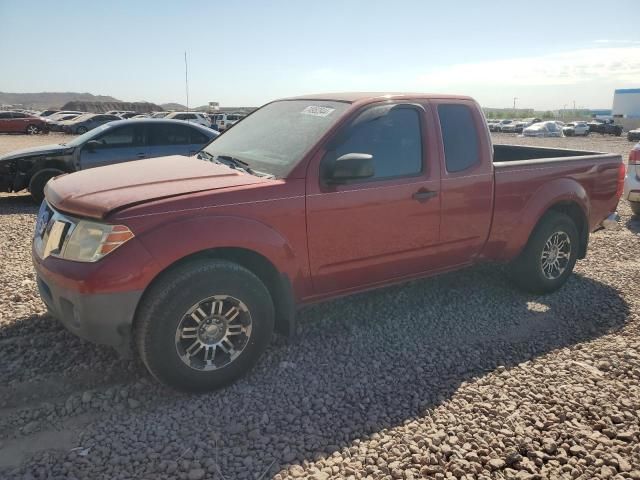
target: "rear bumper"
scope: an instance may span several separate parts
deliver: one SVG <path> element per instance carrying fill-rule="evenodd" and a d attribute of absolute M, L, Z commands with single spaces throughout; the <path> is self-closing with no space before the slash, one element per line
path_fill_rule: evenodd
<path fill-rule="evenodd" d="M 113 347 L 125 355 L 130 349 L 131 330 L 136 307 L 142 295 L 142 291 L 135 291 L 101 294 L 93 294 L 81 293 L 44 279 L 38 271 L 37 283 L 41 298 L 47 306 L 50 313 L 72 333 L 88 341 Z"/>

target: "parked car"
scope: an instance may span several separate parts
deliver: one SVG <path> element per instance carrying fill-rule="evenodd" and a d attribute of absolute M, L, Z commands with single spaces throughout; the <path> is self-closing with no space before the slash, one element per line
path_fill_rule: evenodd
<path fill-rule="evenodd" d="M 560 125 L 555 121 L 547 121 L 534 124 L 526 128 L 522 132 L 524 136 L 533 137 L 559 137 L 563 136 L 562 130 Z"/>
<path fill-rule="evenodd" d="M 139 115 L 138 112 L 130 111 L 126 112 L 123 112 L 117 115 L 121 118 L 124 119 L 126 119 L 133 118 Z"/>
<path fill-rule="evenodd" d="M 188 124 L 180 121 L 159 119 L 142 119 L 140 120 L 119 120 L 102 125 L 64 144 L 47 145 L 13 152 L 0 157 L 0 185 L 2 191 L 15 192 L 28 188 L 35 201 L 41 202 L 44 194 L 43 189 L 49 179 L 62 174 L 95 167 L 147 158 L 182 155 L 193 155 L 219 134 L 214 131 L 196 124 Z"/>
<path fill-rule="evenodd" d="M 605 120 L 595 119 L 588 123 L 590 132 L 595 133 L 608 134 L 618 136 L 622 134 L 623 130 L 622 126 L 614 124 L 612 120 Z"/>
<path fill-rule="evenodd" d="M 223 131 L 229 128 L 242 119 L 247 115 L 241 114 L 217 114 L 215 122 L 217 127 L 219 131 Z"/>
<path fill-rule="evenodd" d="M 54 115 L 45 119 L 46 124 L 49 131 L 55 132 L 59 132 L 63 131 L 64 122 L 70 121 L 82 115 L 77 113 L 71 113 L 73 114 Z"/>
<path fill-rule="evenodd" d="M 154 112 L 151 116 L 151 118 L 164 118 L 172 112 Z"/>
<path fill-rule="evenodd" d="M 629 141 L 640 141 L 640 128 L 637 129 L 629 130 L 627 134 L 627 137 Z"/>
<path fill-rule="evenodd" d="M 296 332 L 296 306 L 487 261 L 505 262 L 519 288 L 539 294 L 558 290 L 570 276 L 576 261 L 586 255 L 590 230 L 616 224 L 614 213 L 622 190 L 624 166 L 620 155 L 523 146 L 491 145 L 479 105 L 469 97 L 433 95 L 327 94 L 286 99 L 267 104 L 206 146 L 198 156 L 179 162 L 169 158 L 118 165 L 57 177 L 49 182 L 36 224 L 32 249 L 39 291 L 51 314 L 78 336 L 126 351 L 133 340 L 147 368 L 157 379 L 178 389 L 204 391 L 230 383 L 251 368 L 269 343 L 273 331 Z M 427 137 L 434 148 L 423 148 Z"/>
<path fill-rule="evenodd" d="M 526 122 L 522 120 L 516 120 L 509 123 L 505 124 L 501 126 L 501 131 L 504 133 L 522 133 L 522 132 L 526 125 Z"/>
<path fill-rule="evenodd" d="M 145 118 L 151 118 L 149 114 L 137 114 L 137 115 L 130 117 L 134 119 Z"/>
<path fill-rule="evenodd" d="M 74 111 L 60 111 L 51 115 L 44 120 L 60 120 L 63 116 L 68 115 L 74 114 L 78 115 L 85 114 L 88 112 Z"/>
<path fill-rule="evenodd" d="M 51 115 L 59 112 L 59 110 L 51 109 L 47 110 L 45 110 L 39 113 L 39 116 L 43 117 L 47 117 L 51 116 Z"/>
<path fill-rule="evenodd" d="M 522 121 L 524 124 L 524 128 L 528 127 L 532 125 L 543 121 L 542 119 L 535 117 L 531 117 L 533 118 L 527 118 L 522 120 Z"/>
<path fill-rule="evenodd" d="M 629 155 L 628 166 L 625 178 L 623 198 L 629 201 L 633 214 L 640 216 L 640 142 L 634 146 Z"/>
<path fill-rule="evenodd" d="M 590 132 L 589 126 L 587 122 L 581 121 L 577 121 L 575 122 L 571 122 L 565 125 L 562 129 L 563 134 L 566 136 L 588 136 Z"/>
<path fill-rule="evenodd" d="M 71 134 L 83 134 L 97 127 L 113 121 L 123 120 L 119 116 L 107 114 L 96 114 L 91 113 L 79 116 L 71 120 L 63 122 L 63 132 Z"/>
<path fill-rule="evenodd" d="M 43 118 L 19 112 L 11 111 L 0 111 L 0 133 L 21 133 L 31 135 L 41 133 L 48 133 L 45 122 Z"/>
<path fill-rule="evenodd" d="M 504 126 L 508 125 L 514 122 L 510 119 L 503 119 L 505 120 L 500 120 L 496 125 L 495 123 L 494 130 L 496 132 L 501 132 Z"/>
<path fill-rule="evenodd" d="M 164 118 L 169 119 L 181 120 L 202 125 L 206 127 L 210 127 L 210 121 L 204 113 L 198 112 L 172 112 Z"/>

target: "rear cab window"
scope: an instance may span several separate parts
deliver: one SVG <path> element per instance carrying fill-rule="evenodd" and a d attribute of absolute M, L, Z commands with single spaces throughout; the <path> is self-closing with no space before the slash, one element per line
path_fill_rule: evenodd
<path fill-rule="evenodd" d="M 439 104 L 437 108 L 445 157 L 446 172 L 453 173 L 463 172 L 472 168 L 480 163 L 480 145 L 477 128 L 474 119 L 473 112 L 469 106 L 461 104 Z"/>

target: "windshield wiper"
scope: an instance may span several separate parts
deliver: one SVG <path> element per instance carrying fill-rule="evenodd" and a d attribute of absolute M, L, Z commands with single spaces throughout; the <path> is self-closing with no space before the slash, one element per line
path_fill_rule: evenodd
<path fill-rule="evenodd" d="M 198 153 L 198 158 L 203 158 L 209 161 L 216 163 L 225 165 L 233 169 L 240 170 L 255 176 L 262 177 L 275 178 L 274 176 L 265 172 L 258 171 L 250 167 L 248 163 L 235 157 L 228 155 L 213 155 L 203 150 Z"/>
<path fill-rule="evenodd" d="M 217 155 L 216 158 L 221 160 L 225 163 L 231 164 L 231 166 L 249 171 L 251 170 L 248 163 L 237 158 L 227 155 Z"/>
<path fill-rule="evenodd" d="M 214 156 L 207 152 L 203 150 L 199 152 L 198 151 L 197 158 L 202 159 L 204 159 L 210 161 L 214 161 Z"/>

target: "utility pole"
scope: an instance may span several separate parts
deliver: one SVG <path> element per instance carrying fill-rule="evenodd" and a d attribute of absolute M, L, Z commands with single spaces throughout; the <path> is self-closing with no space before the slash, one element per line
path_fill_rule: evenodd
<path fill-rule="evenodd" d="M 513 97 L 513 107 L 514 113 L 515 115 L 516 105 L 516 100 L 518 99 L 517 97 Z"/>
<path fill-rule="evenodd" d="M 185 80 L 186 100 L 186 108 L 188 112 L 189 110 L 189 96 L 188 75 L 188 69 L 187 58 L 187 54 L 186 49 L 184 53 L 185 73 Z"/>

